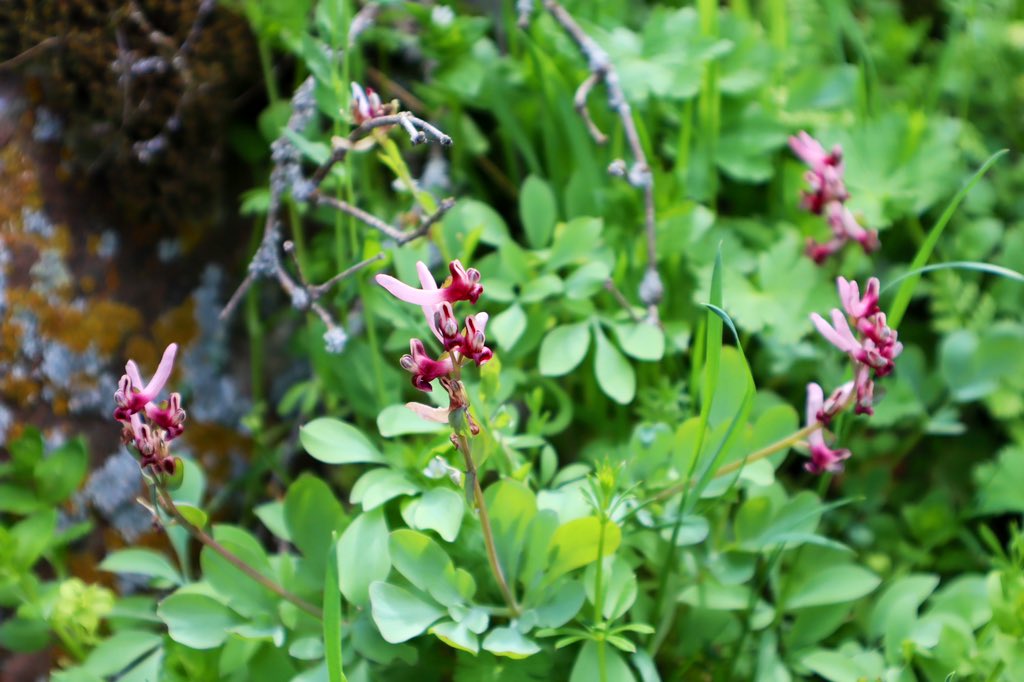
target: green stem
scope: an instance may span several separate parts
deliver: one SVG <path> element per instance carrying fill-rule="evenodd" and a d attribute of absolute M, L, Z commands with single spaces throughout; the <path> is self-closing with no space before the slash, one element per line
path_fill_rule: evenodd
<path fill-rule="evenodd" d="M 605 537 L 605 528 L 607 523 L 606 512 L 602 508 L 600 516 L 601 525 L 599 536 L 595 581 L 595 589 L 594 616 L 595 622 L 602 634 L 601 638 L 597 642 L 599 682 L 607 682 L 606 649 L 606 641 L 604 633 L 603 598 L 604 594 L 603 575 L 603 564 Z"/>
<path fill-rule="evenodd" d="M 473 487 L 474 500 L 478 509 L 488 560 L 494 576 L 506 604 L 514 617 L 518 617 L 521 610 L 507 581 L 498 558 L 490 519 L 472 455 L 471 448 L 468 438 L 463 434 L 457 434 L 459 450 L 463 453 L 467 469 L 467 480 Z"/>
<path fill-rule="evenodd" d="M 163 488 L 158 486 L 156 490 L 156 498 L 161 508 L 168 514 L 183 528 L 198 541 L 208 547 L 252 580 L 316 618 L 322 620 L 322 613 L 319 608 L 299 597 L 257 571 L 243 560 L 222 545 L 204 531 L 190 522 L 183 516 L 171 497 Z"/>
<path fill-rule="evenodd" d="M 733 473 L 747 465 L 768 457 L 792 446 L 822 428 L 822 423 L 816 423 L 798 430 L 788 436 L 752 453 L 744 458 L 721 467 L 714 473 L 713 478 L 718 478 Z M 651 500 L 656 501 L 667 499 L 686 490 L 696 484 L 696 479 L 690 478 L 657 493 Z"/>

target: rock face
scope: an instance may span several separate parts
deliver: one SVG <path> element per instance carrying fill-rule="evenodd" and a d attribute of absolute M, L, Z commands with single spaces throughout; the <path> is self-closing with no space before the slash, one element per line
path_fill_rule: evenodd
<path fill-rule="evenodd" d="M 37 112 L 34 132 L 39 140 L 62 142 L 74 167 L 98 179 L 105 195 L 125 218 L 135 224 L 180 225 L 183 218 L 201 218 L 209 213 L 211 201 L 222 185 L 222 163 L 228 122 L 247 92 L 260 93 L 255 49 L 245 19 L 217 6 L 212 0 L 7 0 L 0 4 L 0 61 L 7 60 L 6 72 L 16 71 L 27 78 L 33 103 L 44 105 Z"/>

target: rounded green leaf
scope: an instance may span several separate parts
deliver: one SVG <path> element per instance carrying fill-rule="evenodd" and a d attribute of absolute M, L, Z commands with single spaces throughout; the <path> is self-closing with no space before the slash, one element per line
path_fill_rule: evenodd
<path fill-rule="evenodd" d="M 528 242 L 532 248 L 541 248 L 546 246 L 550 239 L 557 219 L 557 205 L 555 195 L 548 183 L 536 176 L 531 175 L 526 180 L 521 189 L 519 197 L 519 209 Z"/>
<path fill-rule="evenodd" d="M 369 463 L 383 463 L 384 459 L 378 450 L 360 430 L 349 424 L 333 418 L 320 417 L 300 428 L 300 441 L 304 449 L 312 456 L 320 461 L 330 464 Z"/>
<path fill-rule="evenodd" d="M 383 639 L 392 644 L 404 642 L 422 633 L 433 623 L 446 614 L 438 605 L 428 602 L 400 587 L 376 580 L 368 589 L 372 608 L 372 616 Z"/>
<path fill-rule="evenodd" d="M 465 507 L 462 495 L 449 488 L 439 488 L 430 489 L 418 500 L 414 515 L 414 524 L 416 528 L 435 530 L 446 542 L 454 542 L 459 532 L 463 520 Z"/>
<path fill-rule="evenodd" d="M 466 624 L 449 621 L 445 621 L 430 628 L 429 632 L 437 637 L 447 645 L 474 655 L 479 651 L 478 636 L 470 631 Z"/>
<path fill-rule="evenodd" d="M 539 652 L 541 648 L 534 641 L 522 635 L 517 629 L 510 627 L 499 627 L 491 631 L 485 639 L 482 645 L 484 649 L 496 655 L 516 659 L 522 659 Z"/>
<path fill-rule="evenodd" d="M 495 339 L 502 349 L 508 350 L 512 348 L 521 337 L 526 330 L 527 322 L 525 313 L 520 305 L 516 303 L 490 320 L 487 327 L 487 333 Z"/>
<path fill-rule="evenodd" d="M 594 332 L 596 347 L 594 359 L 594 370 L 599 386 L 606 395 L 621 404 L 626 404 L 632 401 L 636 392 L 636 376 L 633 367 L 617 348 L 608 340 L 600 330 L 595 328 Z"/>
<path fill-rule="evenodd" d="M 453 562 L 445 551 L 427 535 L 410 529 L 399 529 L 391 533 L 389 544 L 390 553 L 394 567 L 399 572 L 416 587 L 427 592 L 440 603 L 450 606 L 460 603 L 462 599 Z"/>
<path fill-rule="evenodd" d="M 853 564 L 826 567 L 817 572 L 809 574 L 794 582 L 788 593 L 785 603 L 787 610 L 854 601 L 872 592 L 881 583 L 878 576 L 864 568 Z"/>
<path fill-rule="evenodd" d="M 377 426 L 381 436 L 387 438 L 398 436 L 416 434 L 430 434 L 448 430 L 450 428 L 445 424 L 429 421 L 415 413 L 404 404 L 394 404 L 386 407 L 380 412 L 377 418 Z"/>
<path fill-rule="evenodd" d="M 587 322 L 558 326 L 549 332 L 542 341 L 539 353 L 539 368 L 542 375 L 549 376 L 561 376 L 567 374 L 577 367 L 584 359 L 590 344 L 590 331 Z"/>
<path fill-rule="evenodd" d="M 650 361 L 657 361 L 663 357 L 665 348 L 665 336 L 663 330 L 654 324 L 642 322 L 617 325 L 614 328 L 618 340 L 624 353 L 639 360 Z"/>
<path fill-rule="evenodd" d="M 185 520 L 192 525 L 198 528 L 202 528 L 206 526 L 208 519 L 206 512 L 198 507 L 188 503 L 176 502 L 175 505 L 178 511 Z"/>
<path fill-rule="evenodd" d="M 550 541 L 549 550 L 551 562 L 545 574 L 545 578 L 550 581 L 568 572 L 586 565 L 598 559 L 598 549 L 601 544 L 602 523 L 595 515 L 574 520 L 564 524 L 557 528 Z M 612 555 L 621 543 L 621 531 L 618 525 L 611 520 L 604 523 L 603 556 Z"/>
<path fill-rule="evenodd" d="M 342 527 L 345 516 L 340 504 L 327 484 L 312 474 L 304 474 L 289 486 L 284 502 L 284 516 L 289 535 L 294 543 L 311 563 L 317 576 L 322 575 L 325 568 L 325 564 L 333 533 Z"/>
<path fill-rule="evenodd" d="M 194 649 L 213 649 L 223 644 L 227 637 L 229 628 L 236 626 L 241 622 L 230 609 L 211 597 L 202 594 L 176 593 L 164 599 L 158 607 L 157 613 L 167 626 L 169 635 L 174 641 Z"/>
<path fill-rule="evenodd" d="M 137 548 L 129 548 L 111 553 L 100 564 L 99 569 L 119 574 L 137 574 L 165 580 L 175 585 L 180 585 L 183 577 L 166 556 L 153 550 Z"/>
<path fill-rule="evenodd" d="M 369 585 L 375 581 L 385 579 L 389 573 L 391 565 L 388 528 L 381 507 L 359 515 L 348 527 L 342 535 L 337 546 L 339 585 L 342 593 L 348 601 L 358 606 L 365 606 L 369 601 Z"/>

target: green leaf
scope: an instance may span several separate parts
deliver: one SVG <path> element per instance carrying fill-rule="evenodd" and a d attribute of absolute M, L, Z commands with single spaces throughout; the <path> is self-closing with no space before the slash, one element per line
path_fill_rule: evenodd
<path fill-rule="evenodd" d="M 609 682 L 636 682 L 636 678 L 626 663 L 617 651 L 606 647 L 605 656 L 605 678 L 600 673 L 601 669 L 597 642 L 587 641 L 581 647 L 568 682 L 592 682 L 603 679 Z"/>
<path fill-rule="evenodd" d="M 600 519 L 594 515 L 570 521 L 560 526 L 553 535 L 549 547 L 551 561 L 544 578 L 549 582 L 566 573 L 598 560 L 598 549 L 601 542 L 602 526 Z M 615 552 L 621 541 L 621 530 L 615 522 L 609 520 L 604 524 L 603 535 L 603 556 L 609 556 Z"/>
<path fill-rule="evenodd" d="M 639 360 L 650 361 L 660 360 L 664 356 L 665 342 L 664 331 L 655 325 L 641 322 L 637 323 L 618 324 L 613 327 L 622 350 L 628 355 Z"/>
<path fill-rule="evenodd" d="M 108 555 L 98 566 L 102 570 L 120 574 L 139 574 L 167 581 L 174 585 L 180 585 L 183 581 L 182 576 L 166 556 L 153 550 L 138 548 L 131 548 L 116 551 Z"/>
<path fill-rule="evenodd" d="M 418 493 L 420 489 L 401 472 L 390 468 L 381 468 L 366 472 L 354 485 L 350 494 L 350 502 L 362 505 L 364 510 L 368 511 L 377 507 L 396 497 Z"/>
<path fill-rule="evenodd" d="M 208 521 L 208 517 L 205 511 L 194 505 L 176 501 L 175 505 L 178 511 L 185 520 L 192 525 L 201 529 L 205 527 Z"/>
<path fill-rule="evenodd" d="M 414 515 L 414 527 L 421 529 L 435 530 L 446 542 L 454 542 L 458 534 L 463 520 L 465 508 L 463 496 L 451 489 L 439 487 L 427 491 L 424 495 L 417 500 Z"/>
<path fill-rule="evenodd" d="M 610 275 L 609 265 L 603 261 L 597 260 L 582 265 L 565 279 L 565 295 L 568 299 L 575 300 L 588 299 L 603 288 Z"/>
<path fill-rule="evenodd" d="M 449 646 L 476 656 L 479 650 L 479 644 L 477 635 L 468 629 L 465 623 L 458 623 L 451 621 L 444 621 L 430 628 L 429 632 Z"/>
<path fill-rule="evenodd" d="M 600 242 L 603 222 L 600 218 L 588 217 L 578 217 L 558 226 L 555 235 L 554 244 L 547 262 L 547 269 L 551 271 L 572 264 L 581 264 L 591 259 Z"/>
<path fill-rule="evenodd" d="M 36 427 L 27 427 L 21 435 L 10 443 L 9 450 L 12 462 L 19 471 L 31 471 L 43 458 L 45 446 L 41 432 Z"/>
<path fill-rule="evenodd" d="M 187 593 L 175 593 L 164 599 L 158 607 L 157 614 L 167 626 L 170 637 L 175 641 L 193 649 L 212 649 L 222 645 L 227 638 L 229 629 L 241 623 L 237 616 L 226 606 L 206 595 Z"/>
<path fill-rule="evenodd" d="M 429 421 L 412 412 L 405 404 L 394 404 L 386 407 L 380 412 L 377 418 L 377 425 L 381 436 L 387 438 L 404 435 L 421 434 L 431 434 L 449 430 L 449 426 L 445 424 Z"/>
<path fill-rule="evenodd" d="M 103 641 L 93 649 L 82 665 L 83 669 L 95 675 L 103 677 L 118 674 L 130 667 L 137 660 L 163 643 L 163 635 L 154 632 L 135 630 L 124 630 L 115 633 L 109 638 Z"/>
<path fill-rule="evenodd" d="M 0 623 L 0 646 L 14 652 L 32 652 L 41 650 L 49 645 L 51 629 L 48 623 L 40 618 L 33 618 L 11 617 Z"/>
<path fill-rule="evenodd" d="M 537 513 L 537 503 L 535 494 L 521 482 L 505 478 L 488 487 L 485 492 L 485 501 L 490 514 L 497 553 L 504 574 L 510 585 L 515 583 L 530 524 Z"/>
<path fill-rule="evenodd" d="M 579 365 L 585 357 L 590 344 L 590 326 L 586 322 L 557 326 L 547 334 L 541 344 L 538 363 L 541 374 L 547 376 L 561 376 L 569 373 Z"/>
<path fill-rule="evenodd" d="M 433 623 L 443 616 L 445 612 L 435 604 L 428 602 L 400 587 L 376 580 L 369 588 L 369 592 L 372 609 L 372 617 L 385 641 L 394 644 L 404 642 L 422 633 Z"/>
<path fill-rule="evenodd" d="M 327 561 L 325 569 L 325 582 L 323 597 L 323 639 L 326 662 L 330 680 L 341 682 L 348 682 L 343 670 L 342 633 L 342 610 L 341 595 L 339 589 L 338 561 Z M 328 554 L 333 557 L 337 555 L 338 543 L 337 534 L 333 533 L 328 549 Z"/>
<path fill-rule="evenodd" d="M 62 502 L 76 490 L 86 475 L 88 464 L 88 455 L 84 441 L 79 437 L 64 444 L 36 465 L 34 475 L 40 496 L 46 501 L 52 503 Z"/>
<path fill-rule="evenodd" d="M 565 289 L 562 279 L 556 275 L 552 274 L 546 274 L 538 277 L 529 279 L 522 285 L 519 298 L 522 303 L 534 303 L 555 296 L 561 295 Z"/>
<path fill-rule="evenodd" d="M 500 627 L 492 630 L 484 640 L 481 648 L 496 655 L 514 659 L 521 659 L 526 658 L 540 651 L 540 647 L 532 640 L 521 634 L 517 629 L 510 627 Z"/>
<path fill-rule="evenodd" d="M 345 598 L 353 604 L 362 607 L 369 603 L 369 585 L 375 581 L 385 579 L 390 571 L 391 565 L 388 528 L 381 507 L 360 515 L 348 526 L 337 544 L 337 558 L 340 589 Z"/>
<path fill-rule="evenodd" d="M 209 547 L 204 545 L 200 555 L 200 563 L 204 578 L 220 596 L 224 597 L 231 608 L 244 616 L 251 617 L 272 612 L 278 597 L 248 576 Z M 265 551 L 256 538 L 243 529 L 225 525 L 213 526 L 213 537 L 222 546 L 256 571 L 271 580 L 278 581 Z"/>
<path fill-rule="evenodd" d="M 464 599 L 460 593 L 454 565 L 447 553 L 428 536 L 417 531 L 406 529 L 399 529 L 391 533 L 389 543 L 390 554 L 394 567 L 418 589 L 426 591 L 436 600 L 442 604 L 449 607 L 459 603 Z"/>
<path fill-rule="evenodd" d="M 525 181 L 521 189 L 519 197 L 519 209 L 528 242 L 535 249 L 545 247 L 551 238 L 557 219 L 557 207 L 555 195 L 548 183 L 536 176 L 530 175 Z"/>
<path fill-rule="evenodd" d="M 26 569 L 32 566 L 49 547 L 53 541 L 57 526 L 58 516 L 56 508 L 51 508 L 44 511 L 38 512 L 20 521 L 10 528 L 10 539 L 13 543 L 13 555 L 9 557 L 14 567 Z M 4 543 L 9 549 L 12 545 Z"/>
<path fill-rule="evenodd" d="M 292 542 L 285 519 L 284 502 L 275 500 L 258 506 L 253 511 L 267 529 L 277 537 L 287 542 Z"/>
<path fill-rule="evenodd" d="M 492 318 L 487 324 L 487 334 L 495 339 L 502 349 L 511 350 L 526 330 L 527 322 L 525 313 L 520 305 L 516 303 Z"/>
<path fill-rule="evenodd" d="M 307 473 L 302 475 L 288 487 L 284 505 L 284 515 L 289 535 L 294 543 L 311 564 L 311 569 L 316 576 L 322 576 L 332 542 L 331 537 L 343 526 L 345 515 L 340 504 L 326 483 L 317 477 Z"/>
<path fill-rule="evenodd" d="M 300 428 L 300 441 L 305 450 L 316 459 L 329 464 L 372 463 L 384 463 L 384 458 L 377 449 L 361 431 L 354 426 L 333 418 L 320 417 Z"/>
<path fill-rule="evenodd" d="M 603 392 L 615 401 L 621 404 L 629 404 L 635 396 L 636 390 L 636 376 L 633 367 L 612 343 L 607 339 L 602 331 L 595 326 L 593 331 L 596 347 L 594 359 L 594 369 L 598 384 Z"/>
<path fill-rule="evenodd" d="M 1024 513 L 1024 497 L 1020 494 L 1024 487 L 1024 447 L 1016 446 L 1009 446 L 1000 451 L 994 461 L 982 463 L 975 468 L 974 477 L 977 487 L 975 505 L 976 513 L 985 514 Z"/>
<path fill-rule="evenodd" d="M 880 578 L 866 569 L 852 564 L 847 564 L 828 567 L 799 577 L 789 587 L 784 605 L 788 610 L 854 601 L 872 592 L 880 583 Z"/>

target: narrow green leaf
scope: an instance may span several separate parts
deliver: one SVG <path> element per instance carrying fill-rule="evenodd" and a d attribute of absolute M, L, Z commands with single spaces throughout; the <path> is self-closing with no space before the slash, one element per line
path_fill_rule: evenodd
<path fill-rule="evenodd" d="M 1008 268 L 993 264 L 973 261 L 953 261 L 929 265 L 906 273 L 890 281 L 880 289 L 884 293 L 900 282 L 930 272 L 946 269 L 957 269 L 983 272 L 1019 282 L 1024 283 L 1024 274 Z"/>
<path fill-rule="evenodd" d="M 347 682 L 343 667 L 342 637 L 341 626 L 342 612 L 341 595 L 339 587 L 338 564 L 336 560 L 326 561 L 326 570 L 323 607 L 323 637 L 325 654 L 330 682 Z M 328 556 L 336 557 L 338 542 L 338 534 L 334 531 L 329 547 Z"/>
<path fill-rule="evenodd" d="M 950 202 L 922 244 L 910 265 L 909 269 L 913 271 L 921 268 L 926 264 L 945 228 L 963 199 L 998 159 L 1010 150 L 1002 149 L 993 154 L 957 193 Z M 914 291 L 920 278 L 920 273 L 910 277 L 903 281 L 888 312 L 889 325 L 894 328 L 898 327 L 909 304 Z"/>

